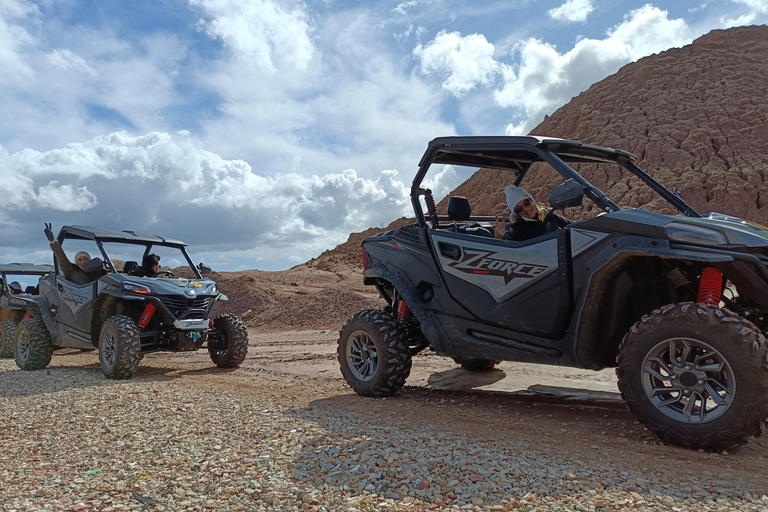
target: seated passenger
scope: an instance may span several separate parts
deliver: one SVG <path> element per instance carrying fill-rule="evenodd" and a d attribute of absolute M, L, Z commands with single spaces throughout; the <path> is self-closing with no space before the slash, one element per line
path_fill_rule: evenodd
<path fill-rule="evenodd" d="M 141 267 L 136 267 L 134 272 L 138 275 L 144 277 L 151 277 L 155 275 L 160 269 L 160 256 L 153 254 L 146 254 L 143 259 Z"/>
<path fill-rule="evenodd" d="M 512 185 L 508 185 L 505 189 L 507 203 L 514 217 L 511 228 L 504 238 L 515 241 L 525 241 L 562 228 L 570 224 L 570 220 L 554 213 L 552 208 L 536 204 L 532 196 L 523 188 Z"/>
<path fill-rule="evenodd" d="M 65 278 L 75 284 L 87 284 L 99 278 L 101 273 L 95 272 L 86 272 L 81 268 L 83 264 L 91 259 L 89 254 L 84 251 L 79 251 L 76 255 L 76 261 L 77 265 L 72 265 L 58 242 L 54 236 L 50 224 L 46 222 L 44 232 L 49 241 L 58 263 Z"/>

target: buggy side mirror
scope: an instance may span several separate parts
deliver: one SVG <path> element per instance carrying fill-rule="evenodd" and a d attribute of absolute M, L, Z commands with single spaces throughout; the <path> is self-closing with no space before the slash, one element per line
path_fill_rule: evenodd
<path fill-rule="evenodd" d="M 82 270 L 89 273 L 96 272 L 103 270 L 103 262 L 100 258 L 96 257 L 89 260 L 82 265 Z"/>
<path fill-rule="evenodd" d="M 548 199 L 549 204 L 555 209 L 562 209 L 569 207 L 581 206 L 583 201 L 584 191 L 581 186 L 572 179 L 568 179 L 550 192 Z"/>
<path fill-rule="evenodd" d="M 210 272 L 212 271 L 211 267 L 201 262 L 200 262 L 197 267 L 201 273 L 205 273 Z"/>

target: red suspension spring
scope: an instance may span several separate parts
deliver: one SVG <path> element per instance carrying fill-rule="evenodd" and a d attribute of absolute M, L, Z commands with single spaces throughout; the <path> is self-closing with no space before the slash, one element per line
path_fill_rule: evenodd
<path fill-rule="evenodd" d="M 398 312 L 397 319 L 399 323 L 404 324 L 406 323 L 410 316 L 411 312 L 409 307 L 405 301 L 401 301 L 398 308 Z"/>
<path fill-rule="evenodd" d="M 144 329 L 148 324 L 154 313 L 156 309 L 152 303 L 148 303 L 138 322 L 139 328 Z"/>
<path fill-rule="evenodd" d="M 706 267 L 703 271 L 700 281 L 700 287 L 697 302 L 716 307 L 719 305 L 722 287 L 722 275 L 716 268 L 710 267 Z"/>

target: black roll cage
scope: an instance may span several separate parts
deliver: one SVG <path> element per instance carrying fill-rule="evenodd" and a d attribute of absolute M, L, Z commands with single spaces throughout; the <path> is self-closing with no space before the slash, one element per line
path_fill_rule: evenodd
<path fill-rule="evenodd" d="M 635 175 L 684 215 L 697 218 L 702 216 L 678 196 L 662 185 L 635 164 L 636 155 L 625 151 L 585 144 L 578 141 L 532 136 L 494 136 L 490 137 L 443 137 L 432 140 L 419 164 L 419 169 L 411 186 L 411 200 L 419 227 L 426 229 L 426 220 L 419 197 L 426 194 L 426 189 L 421 188 L 421 184 L 432 164 L 457 165 L 470 167 L 508 169 L 517 174 L 513 184 L 519 186 L 533 163 L 546 162 L 566 180 L 571 179 L 580 185 L 586 196 L 605 212 L 614 212 L 622 210 L 600 190 L 570 167 L 569 163 L 613 163 L 619 165 Z"/>
<path fill-rule="evenodd" d="M 187 244 L 178 240 L 161 237 L 156 235 L 132 231 L 125 231 L 117 232 L 82 226 L 63 226 L 57 238 L 58 242 L 63 246 L 63 241 L 68 239 L 81 240 L 93 240 L 99 249 L 110 272 L 118 273 L 107 252 L 104 243 L 119 243 L 137 245 L 145 247 L 142 259 L 148 255 L 154 246 L 158 246 L 175 248 L 180 250 L 198 280 L 203 278 L 186 250 Z M 59 270 L 58 263 L 54 257 L 54 267 L 57 274 Z"/>

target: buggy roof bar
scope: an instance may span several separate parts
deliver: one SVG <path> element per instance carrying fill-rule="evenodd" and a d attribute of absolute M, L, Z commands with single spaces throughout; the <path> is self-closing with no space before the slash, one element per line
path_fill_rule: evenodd
<path fill-rule="evenodd" d="M 452 164 L 485 167 L 510 167 L 511 161 L 515 162 L 511 167 L 516 167 L 520 164 L 528 164 L 543 160 L 534 153 L 520 150 L 526 146 L 543 148 L 554 153 L 564 161 L 570 163 L 609 162 L 626 163 L 635 161 L 637 156 L 626 151 L 585 144 L 579 141 L 535 136 L 469 136 L 465 137 L 443 137 L 434 139 L 428 144 L 428 149 L 418 166 L 423 166 L 432 149 L 438 150 L 436 156 L 432 159 L 432 163 Z"/>
<path fill-rule="evenodd" d="M 53 271 L 53 266 L 49 265 L 38 265 L 30 263 L 10 263 L 8 264 L 0 264 L 0 273 L 4 274 L 21 275 L 42 275 Z"/>
<path fill-rule="evenodd" d="M 147 233 L 132 231 L 113 231 L 86 226 L 63 226 L 58 237 L 59 242 L 68 239 L 97 240 L 107 242 L 117 242 L 141 244 L 148 243 L 177 247 L 182 247 L 188 245 L 181 241 Z"/>

